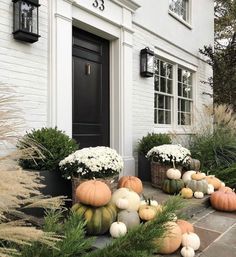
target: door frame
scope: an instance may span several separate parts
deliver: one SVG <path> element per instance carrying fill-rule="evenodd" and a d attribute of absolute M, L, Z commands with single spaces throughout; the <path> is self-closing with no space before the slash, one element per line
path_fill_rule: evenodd
<path fill-rule="evenodd" d="M 128 175 L 135 175 L 135 163 L 133 155 L 132 116 L 132 85 L 133 81 L 132 76 L 133 71 L 132 67 L 133 59 L 133 42 L 132 15 L 139 6 L 135 2 L 119 0 L 107 2 L 108 6 L 103 13 L 99 12 L 92 7 L 90 1 L 66 0 L 57 0 L 53 1 L 49 1 L 50 18 L 49 22 L 50 26 L 49 31 L 49 69 L 48 110 L 48 126 L 54 126 L 56 125 L 70 136 L 72 135 L 72 34 L 72 25 L 104 38 L 110 41 L 110 146 L 118 151 L 123 158 L 124 162 L 123 174 Z"/>

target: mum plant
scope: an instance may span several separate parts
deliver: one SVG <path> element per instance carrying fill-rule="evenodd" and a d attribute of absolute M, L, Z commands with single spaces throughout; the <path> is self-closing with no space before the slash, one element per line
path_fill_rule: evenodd
<path fill-rule="evenodd" d="M 120 174 L 119 173 L 123 167 L 123 161 L 121 156 L 115 150 L 108 147 L 100 146 L 98 147 L 94 147 L 84 148 L 75 152 L 71 154 L 61 161 L 60 160 L 59 166 L 63 177 L 67 179 L 71 179 L 73 177 L 78 177 L 87 179 L 96 178 L 105 178 Z"/>
<path fill-rule="evenodd" d="M 155 147 L 154 147 L 149 151 L 148 152 L 146 157 L 149 159 L 153 160 L 153 161 L 169 165 L 170 164 L 172 165 L 173 163 L 179 165 L 185 165 L 189 163 L 191 158 L 191 154 L 189 150 L 185 148 L 180 145 L 178 145 L 166 144 Z"/>

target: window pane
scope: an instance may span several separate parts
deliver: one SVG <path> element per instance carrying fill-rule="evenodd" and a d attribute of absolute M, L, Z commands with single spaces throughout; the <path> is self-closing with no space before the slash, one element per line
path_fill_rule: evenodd
<path fill-rule="evenodd" d="M 173 89 L 172 84 L 173 83 L 172 80 L 167 79 L 167 93 L 172 94 L 172 87 Z"/>
<path fill-rule="evenodd" d="M 170 0 L 169 3 L 169 9 L 175 13 L 181 18 L 186 21 L 188 20 L 188 0 Z"/>
<path fill-rule="evenodd" d="M 166 92 L 166 79 L 162 77 L 161 78 L 161 90 L 159 91 L 163 92 Z"/>
<path fill-rule="evenodd" d="M 178 96 L 182 96 L 182 83 L 178 83 Z"/>
<path fill-rule="evenodd" d="M 171 110 L 171 97 L 167 96 L 165 96 L 165 109 L 170 110 Z"/>
<path fill-rule="evenodd" d="M 158 123 L 160 124 L 164 124 L 164 111 L 163 110 L 159 110 L 158 113 Z"/>
<path fill-rule="evenodd" d="M 170 64 L 168 64 L 167 67 L 167 75 L 166 73 L 167 78 L 172 79 L 173 73 L 173 66 Z"/>
<path fill-rule="evenodd" d="M 155 85 L 155 90 L 158 91 L 160 90 L 159 85 L 159 77 L 157 76 L 154 77 L 155 83 L 154 81 Z"/>
<path fill-rule="evenodd" d="M 178 81 L 181 82 L 182 82 L 182 70 L 180 69 L 178 69 Z"/>
<path fill-rule="evenodd" d="M 183 84 L 183 95 L 182 96 L 187 98 L 188 86 L 185 84 Z"/>
<path fill-rule="evenodd" d="M 159 60 L 156 58 L 154 58 L 154 70 L 156 75 L 159 75 Z"/>
<path fill-rule="evenodd" d="M 154 123 L 157 124 L 157 109 L 154 109 Z"/>
<path fill-rule="evenodd" d="M 164 109 L 164 100 L 165 96 L 161 95 L 159 95 L 158 98 L 158 108 L 160 109 Z"/>
<path fill-rule="evenodd" d="M 155 93 L 154 98 L 154 108 L 157 108 L 158 95 L 159 94 Z"/>
<path fill-rule="evenodd" d="M 164 77 L 166 77 L 166 69 L 167 63 L 162 61 L 161 62 L 161 70 L 160 75 Z"/>
<path fill-rule="evenodd" d="M 165 124 L 171 124 L 171 112 L 170 111 L 166 111 L 165 114 Z"/>

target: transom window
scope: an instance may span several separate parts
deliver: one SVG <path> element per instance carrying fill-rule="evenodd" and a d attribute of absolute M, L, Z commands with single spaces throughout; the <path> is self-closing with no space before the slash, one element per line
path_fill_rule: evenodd
<path fill-rule="evenodd" d="M 175 125 L 186 125 L 188 126 L 192 124 L 192 99 L 193 73 L 188 70 L 182 68 L 175 64 L 170 63 L 155 57 L 154 62 L 154 124 L 173 125 L 174 119 L 178 123 Z"/>
<path fill-rule="evenodd" d="M 169 7 L 170 11 L 174 12 L 177 16 L 185 21 L 189 22 L 189 0 L 169 0 Z"/>

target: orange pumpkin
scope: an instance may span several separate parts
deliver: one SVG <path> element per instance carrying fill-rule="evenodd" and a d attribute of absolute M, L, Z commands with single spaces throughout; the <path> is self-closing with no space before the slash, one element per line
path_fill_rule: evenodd
<path fill-rule="evenodd" d="M 177 224 L 178 224 L 181 230 L 182 234 L 190 232 L 194 232 L 194 228 L 192 224 L 187 221 L 179 219 L 178 221 L 177 219 Z"/>
<path fill-rule="evenodd" d="M 95 180 L 89 180 L 87 181 L 82 183 L 77 187 L 76 192 L 76 199 L 80 202 L 84 204 L 93 206 L 98 207 L 106 205 L 111 199 L 111 191 L 107 185 L 103 182 Z"/>
<path fill-rule="evenodd" d="M 209 184 L 213 185 L 215 190 L 218 190 L 221 186 L 221 181 L 213 175 L 209 175 L 211 176 L 208 176 L 205 178 L 208 183 Z"/>
<path fill-rule="evenodd" d="M 206 178 L 206 174 L 205 173 L 197 172 L 191 175 L 192 180 L 197 180 L 198 181 L 203 179 Z"/>
<path fill-rule="evenodd" d="M 124 176 L 119 180 L 118 184 L 118 188 L 123 188 L 123 187 L 131 189 L 137 193 L 140 194 L 143 192 L 143 188 L 142 181 L 138 178 L 134 176 Z"/>
<path fill-rule="evenodd" d="M 233 192 L 233 190 L 229 187 L 221 187 L 220 186 L 219 191 L 228 192 Z"/>
<path fill-rule="evenodd" d="M 236 211 L 236 194 L 233 192 L 215 191 L 217 192 L 212 193 L 210 199 L 212 207 L 216 209 L 216 210 L 225 211 Z"/>
<path fill-rule="evenodd" d="M 180 227 L 174 222 L 167 222 L 166 224 L 167 232 L 166 232 L 164 237 L 160 239 L 154 239 L 154 243 L 156 243 L 158 247 L 158 253 L 165 254 L 170 254 L 174 252 L 180 247 L 182 238 L 182 233 Z"/>

